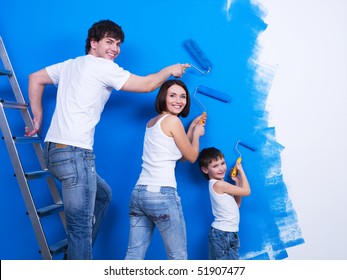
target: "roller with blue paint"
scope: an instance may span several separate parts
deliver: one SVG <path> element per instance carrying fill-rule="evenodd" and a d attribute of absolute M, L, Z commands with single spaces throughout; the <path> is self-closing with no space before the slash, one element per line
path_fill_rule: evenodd
<path fill-rule="evenodd" d="M 210 97 L 226 103 L 232 102 L 230 101 L 232 100 L 231 96 L 225 93 L 208 87 L 201 85 L 200 85 L 196 88 L 196 92 L 199 93 L 203 94 Z"/>
<path fill-rule="evenodd" d="M 224 93 L 211 88 L 204 86 L 200 85 L 196 87 L 194 94 L 194 98 L 199 104 L 203 109 L 203 114 L 206 115 L 206 108 L 200 100 L 198 99 L 197 94 L 198 92 L 207 96 L 223 102 L 228 103 L 231 101 L 231 97 L 228 95 Z M 204 122 L 202 121 L 204 120 L 200 119 L 200 123 Z"/>
<path fill-rule="evenodd" d="M 187 50 L 190 54 L 195 60 L 202 69 L 201 69 L 190 63 L 189 63 L 194 69 L 198 71 L 202 74 L 204 75 L 208 74 L 211 70 L 212 69 L 212 65 L 210 61 L 202 51 L 195 41 L 191 39 L 187 39 L 189 40 L 184 41 L 184 45 Z"/>

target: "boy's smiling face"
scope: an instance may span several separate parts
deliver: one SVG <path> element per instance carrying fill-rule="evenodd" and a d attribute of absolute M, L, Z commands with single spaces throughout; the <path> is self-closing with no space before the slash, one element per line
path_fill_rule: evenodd
<path fill-rule="evenodd" d="M 227 168 L 227 166 L 224 158 L 218 158 L 217 160 L 213 160 L 208 166 L 207 168 L 205 167 L 201 167 L 202 172 L 208 175 L 210 179 L 223 180 L 224 180 L 225 175 Z"/>

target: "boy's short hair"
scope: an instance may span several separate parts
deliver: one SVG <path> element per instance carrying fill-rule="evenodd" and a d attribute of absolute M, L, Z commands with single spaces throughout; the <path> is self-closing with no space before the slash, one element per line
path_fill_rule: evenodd
<path fill-rule="evenodd" d="M 92 39 L 98 42 L 104 38 L 106 37 L 110 37 L 114 39 L 119 40 L 122 42 L 120 43 L 124 42 L 124 41 L 125 36 L 121 26 L 110 20 L 106 19 L 107 20 L 101 20 L 93 24 L 88 31 L 88 35 L 86 41 L 85 49 L 85 53 L 88 54 L 91 48 L 90 42 Z"/>
<path fill-rule="evenodd" d="M 225 158 L 223 153 L 218 149 L 214 147 L 208 147 L 210 148 L 205 148 L 200 152 L 197 160 L 201 171 L 202 166 L 203 167 L 208 168 L 208 165 L 214 161 Z M 209 175 L 202 172 L 205 178 L 209 179 Z"/>

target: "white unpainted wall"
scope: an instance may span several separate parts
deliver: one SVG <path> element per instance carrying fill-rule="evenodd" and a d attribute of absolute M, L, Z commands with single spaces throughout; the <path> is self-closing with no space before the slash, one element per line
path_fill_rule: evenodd
<path fill-rule="evenodd" d="M 276 140 L 285 147 L 281 155 L 283 176 L 291 199 L 298 216 L 299 224 L 306 243 L 288 249 L 289 259 L 310 260 L 327 259 L 347 259 L 347 182 L 346 178 L 347 166 L 347 19 L 347 1 L 341 0 L 261 0 L 256 2 L 264 6 L 267 12 L 265 19 L 268 27 L 258 40 L 263 49 L 259 61 L 274 67 L 276 72 L 270 91 L 267 106 L 269 113 L 269 125 L 276 127 Z"/>

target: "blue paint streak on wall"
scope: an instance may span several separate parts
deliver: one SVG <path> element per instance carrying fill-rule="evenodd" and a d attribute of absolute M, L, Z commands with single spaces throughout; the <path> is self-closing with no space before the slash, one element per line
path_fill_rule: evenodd
<path fill-rule="evenodd" d="M 183 42 L 190 38 L 196 41 L 213 65 L 212 72 L 205 76 L 190 68 L 183 78 L 192 93 L 197 85 L 205 85 L 230 95 L 233 102 L 225 103 L 200 94 L 199 99 L 207 107 L 208 121 L 200 147 L 216 146 L 225 153 L 228 166 L 232 167 L 239 154 L 233 149 L 239 139 L 256 148 L 255 152 L 240 146 L 244 167 L 248 174 L 252 189 L 251 196 L 243 199 L 241 210 L 240 237 L 241 241 L 240 255 L 245 259 L 282 259 L 287 257 L 286 248 L 298 245 L 304 242 L 282 175 L 280 154 L 284 147 L 276 141 L 275 128 L 269 127 L 265 108 L 269 90 L 276 71 L 258 64 L 257 59 L 262 47 L 258 45 L 258 36 L 266 30 L 265 15 L 261 7 L 244 0 L 234 0 L 229 10 L 225 10 L 227 1 L 221 0 L 133 1 L 104 1 L 103 5 L 90 7 L 79 1 L 51 1 L 55 9 L 47 9 L 46 1 L 38 0 L 34 4 L 29 1 L 7 2 L 0 12 L 0 35 L 4 40 L 24 94 L 27 99 L 27 78 L 28 74 L 50 64 L 83 54 L 85 38 L 91 23 L 103 18 L 110 18 L 122 26 L 126 35 L 121 54 L 116 62 L 127 69 L 141 75 L 156 71 L 167 65 L 179 62 L 195 62 L 183 46 Z M 145 124 L 155 113 L 153 105 L 156 93 L 145 95 L 116 92 L 108 102 L 96 131 L 95 148 L 98 171 L 113 188 L 113 201 L 95 246 L 94 259 L 124 259 L 128 237 L 128 203 L 131 191 L 137 179 L 141 166 L 142 142 Z M 41 259 L 38 248 L 24 205 L 5 146 L 0 142 L 1 167 L 0 214 L 4 225 L 0 234 L 0 259 Z M 207 259 L 207 233 L 212 221 L 212 217 L 206 181 L 195 164 L 179 162 L 177 166 L 178 191 L 181 197 L 186 220 L 189 255 L 189 259 Z M 50 116 L 53 112 L 56 88 L 52 86 L 46 88 L 44 97 L 45 115 L 42 132 L 47 132 Z M 156 231 L 147 254 L 147 259 L 166 259 L 160 235 Z M 44 222 L 53 241 L 59 240 L 64 234 L 61 229 L 55 230 L 55 219 Z M 32 191 L 42 205 L 49 195 L 39 183 Z M 190 116 L 182 121 L 186 124 L 203 110 L 193 101 Z M 0 86 L 4 86 L 0 97 L 6 99 L 10 96 L 9 86 L 0 79 Z M 30 153 L 22 159 L 28 168 L 36 169 Z M 22 135 L 22 123 L 16 123 L 16 130 Z"/>

